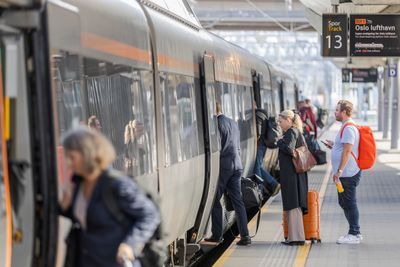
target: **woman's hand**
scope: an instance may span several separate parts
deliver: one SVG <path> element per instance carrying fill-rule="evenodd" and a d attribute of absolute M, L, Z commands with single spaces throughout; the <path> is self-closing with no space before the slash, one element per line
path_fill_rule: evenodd
<path fill-rule="evenodd" d="M 72 201 L 72 197 L 74 188 L 74 184 L 73 184 L 70 182 L 69 181 L 64 187 L 61 200 L 59 204 L 62 210 L 64 211 L 68 209 L 71 205 Z"/>
<path fill-rule="evenodd" d="M 123 266 L 124 260 L 128 260 L 132 261 L 135 259 L 134 255 L 133 250 L 130 246 L 124 243 L 121 243 L 118 249 L 117 256 L 117 262 Z"/>

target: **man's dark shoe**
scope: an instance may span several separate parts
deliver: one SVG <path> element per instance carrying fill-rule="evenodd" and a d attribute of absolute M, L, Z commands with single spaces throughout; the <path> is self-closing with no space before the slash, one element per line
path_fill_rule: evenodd
<path fill-rule="evenodd" d="M 271 196 L 274 196 L 278 194 L 281 188 L 281 185 L 278 183 L 275 187 L 271 194 Z"/>
<path fill-rule="evenodd" d="M 239 246 L 246 246 L 251 244 L 251 238 L 248 236 L 244 237 L 242 237 L 236 244 Z"/>
<path fill-rule="evenodd" d="M 223 242 L 223 238 L 222 237 L 220 238 L 216 238 L 213 236 L 212 236 L 208 238 L 203 239 L 207 242 L 217 243 L 221 243 Z"/>

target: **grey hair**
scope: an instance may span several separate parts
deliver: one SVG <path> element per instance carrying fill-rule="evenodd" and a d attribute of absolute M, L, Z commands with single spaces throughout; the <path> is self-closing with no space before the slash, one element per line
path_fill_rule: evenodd
<path fill-rule="evenodd" d="M 116 157 L 116 153 L 114 148 L 110 141 L 106 137 L 100 133 L 96 131 L 90 129 L 84 126 L 80 126 L 67 132 L 63 138 L 62 142 L 65 152 L 72 151 L 76 151 L 81 153 L 84 161 L 83 165 L 86 173 L 90 174 L 96 169 L 104 170 L 108 168 L 110 164 L 114 161 Z"/>
<path fill-rule="evenodd" d="M 302 134 L 303 132 L 303 124 L 301 119 L 299 115 L 295 113 L 291 110 L 285 110 L 280 113 L 279 116 L 285 119 L 289 119 L 292 121 L 293 125 L 293 127 L 297 128 Z"/>

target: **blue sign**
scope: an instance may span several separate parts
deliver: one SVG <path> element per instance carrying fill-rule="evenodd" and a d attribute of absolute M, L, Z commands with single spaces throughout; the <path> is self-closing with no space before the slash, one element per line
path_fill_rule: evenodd
<path fill-rule="evenodd" d="M 397 64 L 389 64 L 388 69 L 388 77 L 397 77 Z"/>

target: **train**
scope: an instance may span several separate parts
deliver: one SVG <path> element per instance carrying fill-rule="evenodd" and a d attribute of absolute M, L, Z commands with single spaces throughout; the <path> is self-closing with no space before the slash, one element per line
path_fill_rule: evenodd
<path fill-rule="evenodd" d="M 46 0 L 1 0 L 0 24 L 2 75 L 1 90 L 2 174 L 0 196 L 3 200 L 0 212 L 0 243 L 2 247 L 0 254 L 0 266 L 62 266 L 65 249 L 64 240 L 70 223 L 58 216 L 57 203 L 69 181 L 63 158 L 61 138 L 67 130 L 90 121 L 111 140 L 116 149 L 117 157 L 114 167 L 133 177 L 142 188 L 159 200 L 164 232 L 163 239 L 170 252 L 169 264 L 179 266 L 188 266 L 193 255 L 200 249 L 200 242 L 209 234 L 210 216 L 219 175 L 219 151 L 220 145 L 216 117 L 215 103 L 220 102 L 224 113 L 238 123 L 241 135 L 241 155 L 245 176 L 252 175 L 257 146 L 255 108 L 263 108 L 274 118 L 284 109 L 295 109 L 299 94 L 298 83 L 293 75 L 202 28 L 191 8 L 185 0 Z M 15 185 L 10 169 L 18 163 L 26 163 L 29 167 L 19 173 L 20 184 Z M 226 211 L 226 230 L 234 221 L 233 212 Z M 276 161 L 277 153 L 273 153 L 270 162 Z"/>

